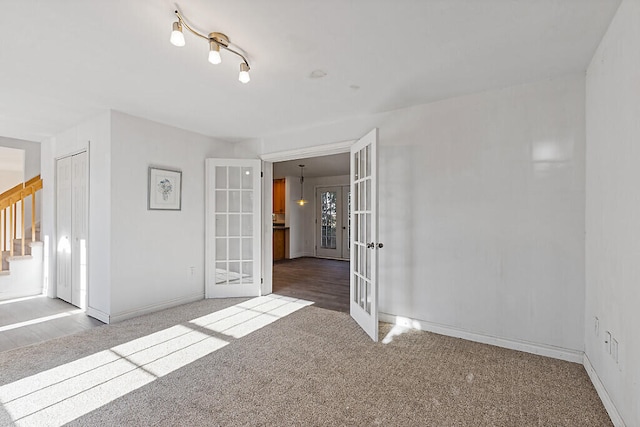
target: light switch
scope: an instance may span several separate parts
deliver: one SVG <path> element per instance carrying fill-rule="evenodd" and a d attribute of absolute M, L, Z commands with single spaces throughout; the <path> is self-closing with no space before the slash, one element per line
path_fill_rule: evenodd
<path fill-rule="evenodd" d="M 611 333 L 608 331 L 606 331 L 605 334 L 605 342 L 604 340 L 605 345 L 605 349 L 607 353 L 611 354 Z"/>

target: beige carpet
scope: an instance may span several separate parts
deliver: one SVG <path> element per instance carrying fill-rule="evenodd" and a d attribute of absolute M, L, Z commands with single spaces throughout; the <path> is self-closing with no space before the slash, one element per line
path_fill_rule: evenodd
<path fill-rule="evenodd" d="M 71 422 L 75 426 L 201 426 L 208 425 L 235 426 L 381 425 L 398 426 L 605 426 L 612 425 L 582 366 L 570 363 L 424 332 L 410 331 L 394 337 L 389 344 L 373 343 L 346 314 L 308 306 L 239 339 L 210 331 L 211 336 L 226 339 L 227 345 L 183 367 L 156 379 Z M 0 398 L 21 379 L 179 324 L 192 326 L 189 320 L 232 306 L 245 300 L 206 300 L 27 347 L 0 353 Z M 0 408 L 0 425 L 12 425 L 11 415 L 3 404 Z M 390 325 L 381 325 L 381 337 L 389 333 Z"/>

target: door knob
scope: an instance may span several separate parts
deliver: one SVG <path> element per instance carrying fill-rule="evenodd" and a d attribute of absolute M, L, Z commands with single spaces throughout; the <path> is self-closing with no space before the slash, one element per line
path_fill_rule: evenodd
<path fill-rule="evenodd" d="M 377 247 L 379 248 L 383 248 L 384 244 L 383 246 L 383 243 L 378 243 Z"/>

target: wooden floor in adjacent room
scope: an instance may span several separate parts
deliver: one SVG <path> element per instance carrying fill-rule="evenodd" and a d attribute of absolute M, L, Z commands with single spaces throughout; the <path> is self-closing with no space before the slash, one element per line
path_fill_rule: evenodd
<path fill-rule="evenodd" d="M 280 295 L 298 298 L 315 302 L 316 307 L 349 313 L 349 261 L 345 261 L 316 258 L 304 257 L 289 260 L 275 261 L 273 267 L 273 292 Z"/>

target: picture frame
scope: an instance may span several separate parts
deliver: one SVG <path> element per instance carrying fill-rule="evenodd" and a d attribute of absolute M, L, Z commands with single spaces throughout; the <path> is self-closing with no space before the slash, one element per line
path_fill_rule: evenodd
<path fill-rule="evenodd" d="M 181 210 L 182 174 L 183 173 L 179 170 L 150 166 L 148 169 L 148 210 Z"/>

